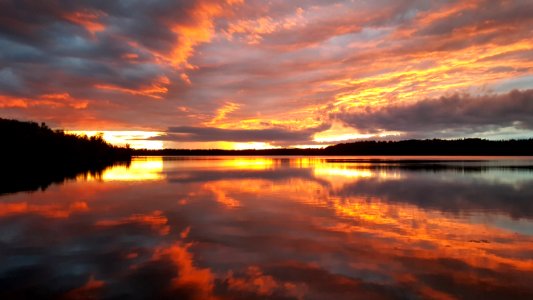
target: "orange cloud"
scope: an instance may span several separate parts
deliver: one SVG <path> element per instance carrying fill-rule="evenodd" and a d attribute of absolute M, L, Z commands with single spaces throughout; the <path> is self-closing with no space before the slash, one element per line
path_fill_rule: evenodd
<path fill-rule="evenodd" d="M 29 105 L 28 100 L 24 98 L 12 97 L 7 96 L 3 95 L 0 95 L 0 108 L 27 108 Z"/>
<path fill-rule="evenodd" d="M 240 105 L 237 103 L 233 103 L 235 102 L 227 101 L 221 108 L 217 109 L 215 117 L 213 117 L 210 121 L 205 124 L 208 125 L 220 125 L 221 121 L 226 121 L 227 116 L 233 112 L 234 112 L 240 108 Z"/>
<path fill-rule="evenodd" d="M 103 220 L 96 222 L 96 226 L 111 227 L 117 226 L 134 223 L 145 225 L 148 226 L 159 233 L 161 235 L 165 235 L 169 234 L 170 230 L 170 226 L 168 224 L 168 219 L 164 216 L 162 211 L 157 210 L 149 214 L 137 214 L 124 218 L 116 220 Z"/>
<path fill-rule="evenodd" d="M 167 53 L 149 50 L 157 59 L 161 63 L 169 64 L 177 68 L 184 68 L 194 69 L 195 67 L 188 62 L 189 57 L 193 55 L 195 46 L 211 41 L 215 34 L 215 29 L 214 18 L 224 15 L 225 5 L 233 6 L 242 4 L 243 1 L 228 0 L 223 2 L 211 1 L 200 1 L 189 13 L 193 21 L 185 23 L 179 22 L 168 24 L 175 36 L 174 46 L 171 51 Z"/>
<path fill-rule="evenodd" d="M 305 285 L 300 283 L 299 284 L 291 282 L 280 282 L 270 275 L 265 275 L 259 266 L 249 266 L 243 276 L 236 275 L 231 271 L 228 273 L 225 282 L 230 290 L 241 292 L 245 292 L 265 297 L 271 297 L 274 293 L 288 296 L 289 297 L 294 297 L 298 299 L 304 299 L 307 289 Z"/>
<path fill-rule="evenodd" d="M 101 290 L 105 285 L 105 282 L 94 278 L 94 275 L 91 275 L 88 281 L 82 286 L 78 288 L 72 290 L 68 292 L 64 295 L 65 299 L 70 299 L 74 300 L 81 299 L 79 300 L 86 299 L 90 299 L 97 298 L 96 295 L 100 289 Z"/>
<path fill-rule="evenodd" d="M 25 202 L 0 203 L 0 217 L 23 214 L 35 214 L 51 218 L 67 218 L 74 213 L 85 212 L 89 211 L 89 207 L 87 203 L 83 201 L 77 201 L 79 202 L 74 202 L 67 205 L 62 205 L 53 203 L 51 204 L 37 204 Z"/>
<path fill-rule="evenodd" d="M 294 16 L 290 16 L 279 20 L 275 20 L 271 17 L 265 16 L 254 19 L 239 20 L 232 22 L 224 32 L 227 39 L 232 40 L 235 35 L 244 35 L 246 42 L 251 45 L 259 44 L 262 40 L 264 36 L 280 30 L 289 30 L 299 25 L 303 25 L 307 22 L 303 16 L 303 9 L 298 7 Z"/>
<path fill-rule="evenodd" d="M 189 77 L 186 73 L 181 73 L 180 76 L 181 79 L 186 83 L 190 85 L 192 83 Z"/>
<path fill-rule="evenodd" d="M 218 184 L 213 184 L 207 183 L 202 187 L 207 190 L 211 191 L 214 195 L 217 202 L 228 208 L 237 208 L 242 205 L 239 201 L 232 197 L 228 195 L 226 190 L 222 189 L 220 189 Z"/>
<path fill-rule="evenodd" d="M 71 97 L 69 93 L 54 93 L 50 94 L 43 94 L 35 98 L 27 98 L 11 97 L 4 95 L 0 95 L 0 108 L 26 108 L 38 106 L 46 106 L 54 108 L 64 107 L 68 107 L 76 109 L 85 109 L 88 107 L 89 101 L 84 99 L 79 99 Z"/>
<path fill-rule="evenodd" d="M 105 25 L 97 21 L 102 17 L 107 15 L 104 12 L 95 10 L 81 10 L 83 11 L 78 11 L 64 15 L 64 18 L 73 23 L 79 25 L 83 27 L 94 36 L 96 32 L 105 31 Z"/>
<path fill-rule="evenodd" d="M 123 59 L 130 60 L 135 60 L 139 58 L 139 55 L 135 53 L 126 53 L 121 56 Z"/>
<path fill-rule="evenodd" d="M 95 87 L 99 89 L 106 90 L 115 91 L 128 94 L 140 96 L 144 96 L 155 99 L 162 99 L 164 95 L 169 91 L 167 87 L 170 83 L 169 77 L 164 76 L 160 76 L 153 81 L 149 86 L 142 86 L 138 89 L 127 88 L 121 87 L 117 85 L 111 84 L 96 84 Z"/>
<path fill-rule="evenodd" d="M 175 288 L 193 288 L 195 293 L 193 299 L 214 299 L 218 298 L 213 295 L 214 283 L 214 275 L 210 269 L 196 267 L 194 261 L 193 256 L 189 251 L 190 244 L 175 243 L 175 244 L 168 247 L 161 247 L 156 249 L 152 258 L 152 260 L 157 261 L 165 259 L 169 259 L 173 263 L 177 270 L 177 275 L 171 280 Z"/>

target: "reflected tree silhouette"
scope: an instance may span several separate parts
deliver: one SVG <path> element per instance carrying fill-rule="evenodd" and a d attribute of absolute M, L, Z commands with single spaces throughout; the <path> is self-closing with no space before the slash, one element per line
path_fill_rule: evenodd
<path fill-rule="evenodd" d="M 52 183 L 61 183 L 68 179 L 72 179 L 81 174 L 90 174 L 97 177 L 105 168 L 117 164 L 126 164 L 130 162 L 132 150 L 128 147 L 119 147 L 111 145 L 104 140 L 100 134 L 91 137 L 67 134 L 61 130 L 53 130 L 44 123 L 25 122 L 0 118 L 0 129 L 2 144 L 0 148 L 0 154 L 2 158 L 2 170 L 0 174 L 0 194 L 24 191 L 44 190 Z"/>

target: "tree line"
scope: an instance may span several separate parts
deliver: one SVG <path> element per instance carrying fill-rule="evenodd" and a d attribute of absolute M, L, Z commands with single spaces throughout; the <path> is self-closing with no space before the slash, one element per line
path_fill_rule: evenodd
<path fill-rule="evenodd" d="M 61 130 L 53 130 L 43 123 L 25 122 L 0 118 L 0 158 L 2 165 L 0 173 L 0 194 L 21 191 L 32 191 L 40 189 L 44 189 L 53 183 L 60 183 L 70 178 L 89 173 L 94 176 L 98 176 L 107 167 L 117 164 L 129 164 L 132 153 L 131 149 L 124 147 L 116 147 L 106 142 L 100 134 L 92 137 L 68 134 Z"/>
<path fill-rule="evenodd" d="M 343 143 L 319 149 L 305 149 L 293 148 L 234 150 L 208 149 L 164 149 L 160 150 L 138 149 L 133 151 L 133 155 L 168 155 L 197 156 L 207 155 L 228 156 L 242 155 L 246 156 L 251 155 L 260 155 L 314 156 L 367 155 L 419 155 L 423 156 L 436 155 L 460 156 L 458 155 L 495 156 L 533 156 L 533 139 L 507 140 L 490 140 L 474 138 L 464 139 L 447 140 L 437 139 L 390 141 L 360 141 L 348 143 Z"/>
<path fill-rule="evenodd" d="M 81 164 L 86 163 L 90 164 L 98 162 L 121 160 L 128 160 L 132 155 L 131 149 L 124 147 L 120 147 L 114 146 L 106 142 L 101 135 L 92 136 L 68 134 L 61 130 L 53 130 L 44 123 L 39 124 L 35 122 L 25 122 L 0 118 L 0 130 L 3 142 L 0 148 L 0 155 L 11 157 L 22 157 L 27 161 L 40 161 L 43 163 L 50 162 L 57 163 L 61 161 L 68 163 L 74 163 Z"/>

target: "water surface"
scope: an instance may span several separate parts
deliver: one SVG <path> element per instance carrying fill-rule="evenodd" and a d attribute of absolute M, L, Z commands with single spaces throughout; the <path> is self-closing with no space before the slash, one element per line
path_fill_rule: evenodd
<path fill-rule="evenodd" d="M 438 157 L 370 158 L 195 157 L 139 157 L 128 166 L 115 166 L 99 174 L 80 175 L 74 180 L 33 193 L 22 192 L 0 196 L 0 299 L 34 298 L 91 299 L 340 299 L 366 298 L 371 299 L 533 299 L 533 160 L 529 158 L 446 158 Z"/>

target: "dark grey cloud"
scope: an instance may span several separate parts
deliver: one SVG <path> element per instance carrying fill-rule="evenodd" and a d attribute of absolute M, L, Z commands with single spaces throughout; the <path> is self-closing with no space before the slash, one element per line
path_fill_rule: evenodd
<path fill-rule="evenodd" d="M 21 80 L 17 74 L 15 73 L 13 69 L 9 68 L 3 68 L 5 69 L 0 69 L 0 90 L 4 90 L 10 92 L 16 93 L 19 89 L 23 88 L 23 84 Z"/>
<path fill-rule="evenodd" d="M 302 130 L 290 130 L 282 128 L 254 129 L 223 129 L 211 127 L 195 127 L 187 126 L 169 127 L 165 136 L 160 136 L 153 138 L 158 140 L 199 142 L 216 141 L 247 142 L 294 142 L 311 141 L 314 134 L 327 129 L 329 125 L 325 124 L 318 127 L 314 127 Z"/>
<path fill-rule="evenodd" d="M 151 55 L 144 51 L 127 44 L 127 40 L 142 41 L 142 31 L 137 36 L 127 35 L 115 30 L 117 16 L 128 15 L 127 11 L 137 4 L 133 1 L 127 6 L 126 2 L 108 1 L 0 1 L 0 65 L 13 69 L 26 85 L 24 89 L 12 85 L 0 90 L 4 93 L 36 98 L 40 94 L 64 91 L 74 94 L 87 93 L 94 89 L 94 85 L 100 83 L 114 84 L 126 88 L 137 88 L 140 84 L 152 81 L 155 77 L 169 72 L 165 66 L 157 66 L 143 59 Z M 87 21 L 102 25 L 102 29 L 91 33 L 81 21 Z M 126 53 L 138 53 L 140 59 L 134 62 L 122 59 Z M 92 16 L 87 20 L 75 16 L 76 12 Z M 163 32 L 169 29 L 165 26 L 159 31 Z M 76 24 L 76 17 L 80 22 Z"/>
<path fill-rule="evenodd" d="M 83 38 L 90 38 L 90 32 L 74 19 L 84 19 L 80 16 L 72 17 L 74 13 L 80 13 L 93 15 L 90 20 L 110 28 L 104 34 L 113 34 L 132 38 L 151 49 L 168 51 L 173 47 L 174 37 L 172 30 L 168 25 L 175 23 L 187 24 L 193 22 L 195 16 L 189 13 L 195 8 L 199 1 L 176 1 L 158 0 L 149 2 L 132 0 L 128 1 L 68 1 L 64 0 L 54 1 L 8 1 L 0 1 L 0 10 L 2 14 L 0 21 L 0 35 L 24 43 L 41 47 L 55 47 L 54 42 L 69 36 L 77 35 Z"/>
<path fill-rule="evenodd" d="M 30 97 L 59 90 L 66 90 L 72 94 L 92 93 L 96 84 L 108 84 L 129 89 L 137 89 L 144 85 L 148 85 L 160 76 L 170 77 L 170 83 L 180 84 L 179 74 L 171 64 L 158 61 L 162 57 L 172 56 L 175 50 L 189 42 L 175 26 L 193 27 L 204 21 L 205 16 L 199 15 L 197 10 L 204 6 L 223 5 L 209 0 L 185 1 L 169 1 L 165 0 L 149 1 L 69 1 L 60 0 L 56 1 L 0 1 L 0 67 L 12 68 L 22 80 L 27 83 L 26 89 L 22 89 L 11 83 L 8 87 L 1 86 L 0 93 Z M 129 55 L 136 56 L 131 59 L 125 58 Z"/>
<path fill-rule="evenodd" d="M 374 133 L 382 131 L 400 131 L 408 134 L 427 135 L 427 137 L 441 136 L 443 132 L 466 133 L 482 132 L 486 130 L 494 130 L 507 127 L 513 127 L 517 129 L 533 129 L 533 90 L 514 90 L 504 94 L 491 94 L 479 96 L 474 96 L 466 94 L 457 94 L 450 96 L 444 96 L 437 99 L 426 99 L 412 104 L 402 105 L 392 105 L 377 109 L 369 108 L 360 112 L 349 112 L 333 114 L 333 116 L 354 127 L 365 132 Z"/>

